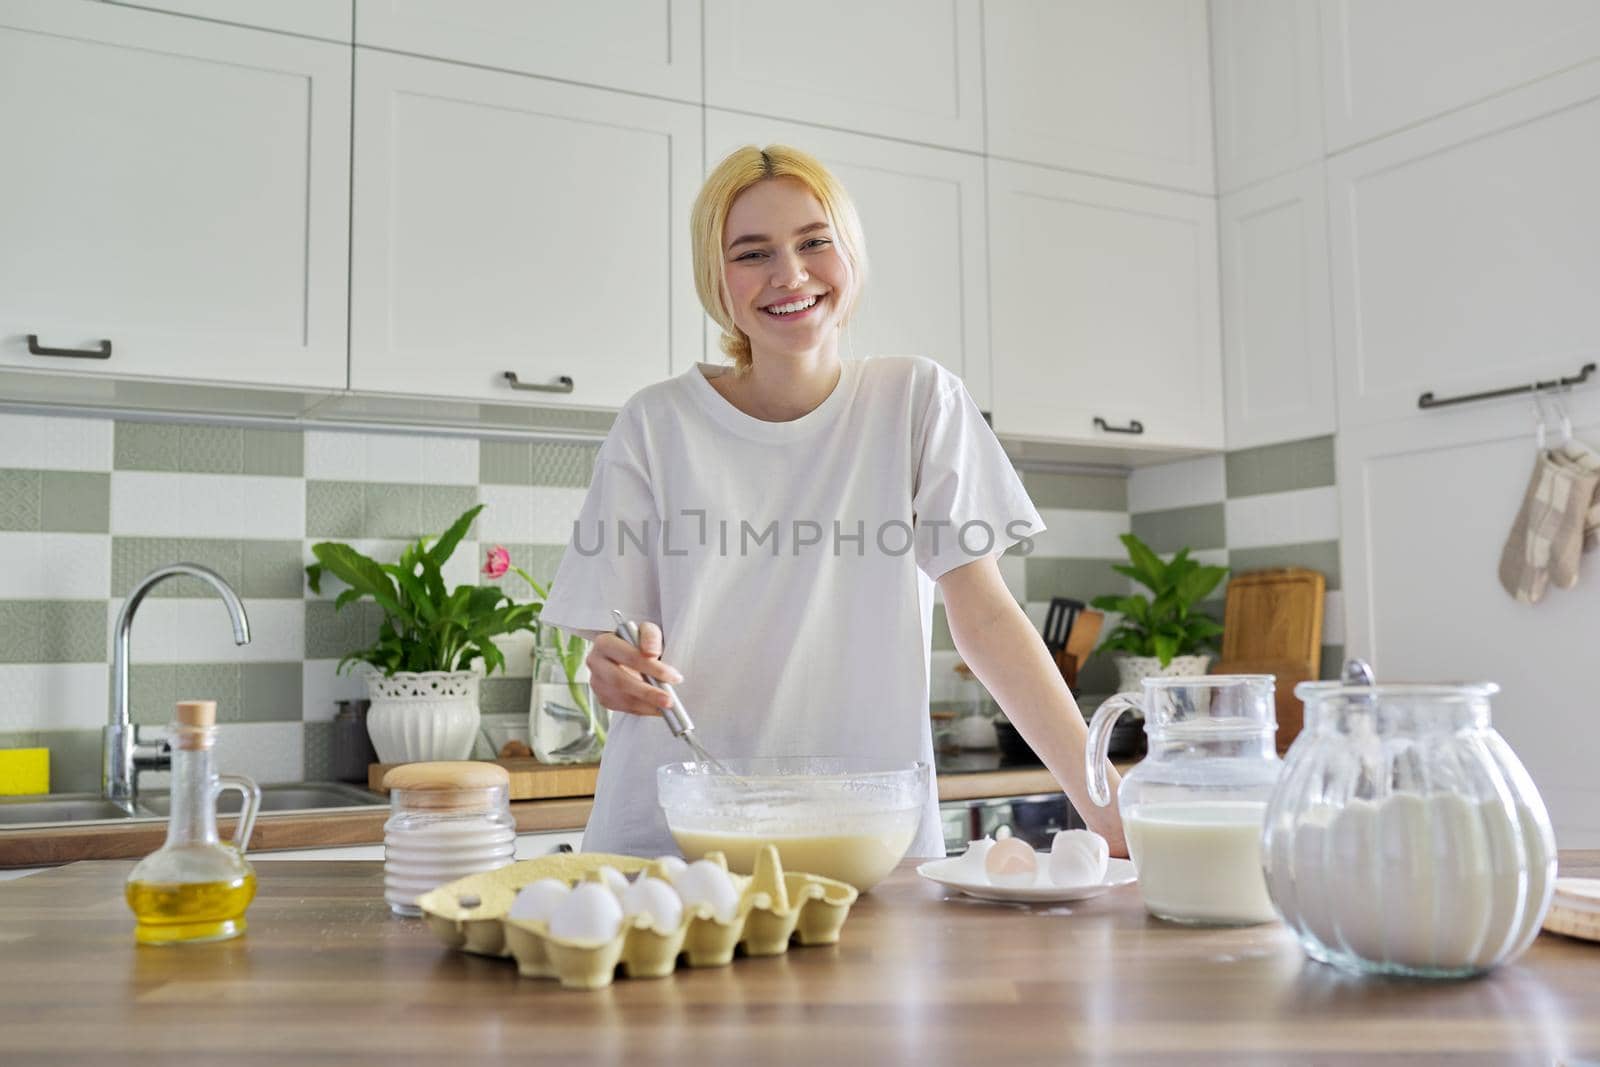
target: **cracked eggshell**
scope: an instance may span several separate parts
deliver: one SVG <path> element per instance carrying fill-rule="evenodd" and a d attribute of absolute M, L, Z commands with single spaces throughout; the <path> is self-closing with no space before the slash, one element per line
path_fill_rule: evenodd
<path fill-rule="evenodd" d="M 1093 885 L 1104 880 L 1108 869 L 1109 853 L 1108 842 L 1100 835 L 1086 829 L 1058 831 L 1054 836 L 1048 866 L 1050 881 L 1059 886 Z"/>
<path fill-rule="evenodd" d="M 988 881 L 985 863 L 988 853 L 996 844 L 992 838 L 987 837 L 970 842 L 965 852 L 958 859 L 954 869 L 961 878 L 968 881 L 981 884 Z"/>
<path fill-rule="evenodd" d="M 1004 887 L 1022 887 L 1034 885 L 1037 879 L 1039 868 L 1038 860 L 1033 850 L 1026 842 L 1013 838 L 998 840 L 988 852 L 985 861 L 985 869 L 991 884 Z"/>
<path fill-rule="evenodd" d="M 589 943 L 601 943 L 615 938 L 623 921 L 622 908 L 615 895 L 605 885 L 595 882 L 584 882 L 575 887 L 556 907 L 549 920 L 549 933 L 554 938 L 566 941 Z"/>

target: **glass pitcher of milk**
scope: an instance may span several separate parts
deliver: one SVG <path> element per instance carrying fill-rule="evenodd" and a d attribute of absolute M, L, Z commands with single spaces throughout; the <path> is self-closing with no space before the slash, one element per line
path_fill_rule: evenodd
<path fill-rule="evenodd" d="M 1112 803 L 1106 769 L 1111 726 L 1127 710 L 1143 711 L 1149 743 L 1148 756 L 1123 779 L 1117 800 L 1142 899 L 1153 916 L 1194 925 L 1250 925 L 1275 919 L 1261 863 L 1261 838 L 1266 808 L 1282 766 L 1275 749 L 1275 678 L 1270 675 L 1216 675 L 1143 679 L 1143 694 L 1118 694 L 1101 705 L 1091 723 L 1086 751 L 1090 797 L 1102 807 Z"/>

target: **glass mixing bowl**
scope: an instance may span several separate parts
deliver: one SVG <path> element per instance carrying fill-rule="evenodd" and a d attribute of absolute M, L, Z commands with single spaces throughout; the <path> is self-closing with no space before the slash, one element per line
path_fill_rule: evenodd
<path fill-rule="evenodd" d="M 915 836 L 929 796 L 929 765 L 853 757 L 781 757 L 721 761 L 725 774 L 703 762 L 666 764 L 657 770 L 659 800 L 673 837 L 691 862 L 714 850 L 724 853 L 730 870 L 749 875 L 760 847 L 769 842 L 777 846 L 784 870 L 817 874 L 843 881 L 865 891 L 884 879 L 905 854 Z"/>

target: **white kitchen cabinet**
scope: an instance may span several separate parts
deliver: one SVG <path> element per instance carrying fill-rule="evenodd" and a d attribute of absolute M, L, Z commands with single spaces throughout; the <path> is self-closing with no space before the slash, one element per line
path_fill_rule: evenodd
<path fill-rule="evenodd" d="M 1225 193 L 1321 160 L 1323 151 L 1318 0 L 1213 0 L 1210 6 L 1217 190 Z"/>
<path fill-rule="evenodd" d="M 1600 721 L 1592 707 L 1594 638 L 1600 631 L 1600 552 L 1583 555 L 1576 589 L 1551 589 L 1538 605 L 1520 604 L 1504 591 L 1496 578 L 1500 554 L 1525 493 L 1535 457 L 1533 405 L 1526 397 L 1483 402 L 1428 413 L 1422 418 L 1343 432 L 1337 438 L 1347 651 L 1372 660 L 1379 680 L 1488 680 L 1503 687 L 1494 704 L 1494 724 L 1523 759 L 1551 810 L 1562 848 L 1600 847 L 1600 781 L 1594 774 L 1593 753 L 1600 749 Z M 1600 446 L 1600 390 L 1575 391 L 1569 401 L 1578 437 Z"/>
<path fill-rule="evenodd" d="M 355 32 L 357 44 L 693 102 L 701 100 L 701 18 L 699 0 L 607 0 L 603 3 L 576 3 L 571 0 L 357 0 Z"/>
<path fill-rule="evenodd" d="M 349 179 L 350 57 L 349 47 L 101 3 L 9 0 L 0 4 L 0 142 L 9 148 L 0 176 L 0 365 L 36 371 L 314 388 L 345 386 Z M 29 348 L 71 350 L 78 356 L 38 354 Z"/>
<path fill-rule="evenodd" d="M 1224 440 L 1220 350 L 1215 200 L 1203 197 L 993 160 L 989 162 L 991 326 L 995 429 L 1000 434 L 1128 448 L 1164 446 L 1193 449 L 1220 449 Z"/>
<path fill-rule="evenodd" d="M 111 0 L 116 3 L 269 30 L 344 42 L 351 42 L 353 0 Z"/>
<path fill-rule="evenodd" d="M 1323 171 L 1320 163 L 1222 197 L 1219 205 L 1221 263 L 1223 366 L 1228 449 L 1240 449 L 1333 433 L 1336 425 L 1334 372 Z"/>
<path fill-rule="evenodd" d="M 1596 355 L 1600 315 L 1600 198 L 1600 65 L 1592 65 L 1333 157 L 1327 163 L 1332 282 L 1341 428 L 1427 414 L 1418 410 L 1418 398 L 1427 391 L 1441 398 L 1569 375 Z"/>
<path fill-rule="evenodd" d="M 1332 152 L 1391 132 L 1600 57 L 1600 7 L 1591 0 L 1534 0 L 1513 4 L 1498 0 L 1324 0 L 1322 7 L 1323 75 L 1327 148 Z"/>
<path fill-rule="evenodd" d="M 1207 193 L 1214 191 L 1207 6 L 1194 0 L 991 0 L 984 7 L 987 151 L 994 156 Z"/>
<path fill-rule="evenodd" d="M 977 156 L 709 109 L 706 128 L 708 168 L 741 145 L 791 144 L 818 157 L 843 183 L 857 207 L 865 234 L 869 268 L 864 294 L 840 347 L 846 357 L 904 354 L 928 355 L 962 377 L 981 410 L 990 407 L 990 383 L 983 160 Z"/>
<path fill-rule="evenodd" d="M 700 110 L 694 106 L 362 49 L 357 49 L 352 239 L 351 388 L 366 392 L 518 403 L 619 407 L 633 392 L 702 357 L 702 314 L 693 287 L 687 223 L 702 164 Z M 521 383 L 556 391 L 516 390 L 507 373 Z"/>
<path fill-rule="evenodd" d="M 981 19 L 978 0 L 875 0 L 870 5 L 849 0 L 824 0 L 801 7 L 772 0 L 705 0 L 705 102 L 710 106 L 971 151 L 983 150 Z"/>

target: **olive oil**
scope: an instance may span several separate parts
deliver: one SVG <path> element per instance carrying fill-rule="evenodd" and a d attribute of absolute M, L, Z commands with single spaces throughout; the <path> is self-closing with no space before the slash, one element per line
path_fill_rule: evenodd
<path fill-rule="evenodd" d="M 231 881 L 164 883 L 130 881 L 125 888 L 126 899 L 137 920 L 135 939 L 142 944 L 164 944 L 228 939 L 242 933 L 248 928 L 243 914 L 255 896 L 256 880 L 253 872 Z"/>
<path fill-rule="evenodd" d="M 260 800 L 260 790 L 248 779 L 214 772 L 215 708 L 214 702 L 180 702 L 171 730 L 170 820 L 165 844 L 137 864 L 125 882 L 125 898 L 136 919 L 135 938 L 140 945 L 164 945 L 221 940 L 238 936 L 246 930 L 244 913 L 256 894 L 256 874 L 244 856 Z M 223 789 L 236 789 L 245 795 L 240 817 L 232 842 L 219 841 L 216 823 L 216 797 Z"/>

